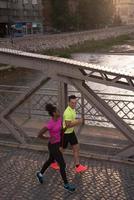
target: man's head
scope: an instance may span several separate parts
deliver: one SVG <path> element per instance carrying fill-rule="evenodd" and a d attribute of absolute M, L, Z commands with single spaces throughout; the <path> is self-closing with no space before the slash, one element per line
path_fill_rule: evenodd
<path fill-rule="evenodd" d="M 75 109 L 77 100 L 77 97 L 74 95 L 70 95 L 69 98 L 69 103 L 68 103 L 71 108 L 74 109 Z"/>

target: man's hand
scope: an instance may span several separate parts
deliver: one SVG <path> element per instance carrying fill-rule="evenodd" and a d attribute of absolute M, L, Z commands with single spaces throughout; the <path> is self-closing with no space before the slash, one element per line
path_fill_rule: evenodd
<path fill-rule="evenodd" d="M 82 119 L 77 119 L 73 121 L 65 121 L 66 125 L 67 128 L 71 128 L 78 125 L 82 124 L 84 121 L 83 117 Z"/>

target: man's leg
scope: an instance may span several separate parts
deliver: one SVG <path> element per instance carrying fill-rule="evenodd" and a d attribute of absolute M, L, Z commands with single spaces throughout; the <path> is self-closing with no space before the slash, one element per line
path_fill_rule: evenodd
<path fill-rule="evenodd" d="M 60 150 L 62 154 L 63 154 L 68 145 L 68 141 L 69 139 L 68 134 L 64 134 L 61 139 L 60 146 Z"/>
<path fill-rule="evenodd" d="M 79 165 L 79 144 L 74 144 L 76 145 L 72 145 L 73 152 L 74 158 L 74 160 L 75 166 Z"/>
<path fill-rule="evenodd" d="M 87 166 L 81 165 L 79 159 L 79 144 L 74 144 L 76 145 L 72 145 L 73 152 L 75 165 L 75 171 L 78 173 L 83 172 L 87 170 Z"/>

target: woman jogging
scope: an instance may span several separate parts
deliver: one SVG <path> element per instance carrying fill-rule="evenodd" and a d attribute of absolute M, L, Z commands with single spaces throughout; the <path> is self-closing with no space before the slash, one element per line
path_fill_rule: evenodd
<path fill-rule="evenodd" d="M 44 135 L 48 130 L 49 134 L 49 144 L 48 142 L 49 157 L 47 161 L 44 164 L 41 170 L 36 174 L 38 179 L 41 184 L 43 184 L 43 175 L 47 168 L 56 160 L 60 168 L 60 173 L 64 183 L 64 188 L 71 192 L 75 191 L 75 186 L 69 183 L 68 182 L 65 169 L 66 169 L 66 165 L 62 154 L 60 150 L 61 130 L 62 126 L 62 121 L 58 111 L 56 107 L 51 104 L 47 104 L 46 106 L 46 110 L 51 117 L 51 118 L 45 127 L 43 127 L 40 131 L 37 137 L 44 138 Z"/>

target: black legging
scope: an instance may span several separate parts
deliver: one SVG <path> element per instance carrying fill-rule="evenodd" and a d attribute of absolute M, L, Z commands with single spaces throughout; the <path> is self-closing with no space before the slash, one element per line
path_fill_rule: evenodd
<path fill-rule="evenodd" d="M 48 167 L 49 167 L 52 162 L 54 162 L 55 159 L 59 165 L 60 169 L 60 173 L 64 182 L 64 184 L 67 184 L 68 183 L 65 170 L 66 166 L 63 156 L 59 148 L 60 147 L 60 143 L 58 143 L 52 144 L 48 143 L 49 157 L 49 158 L 44 164 L 40 172 L 43 174 Z"/>

